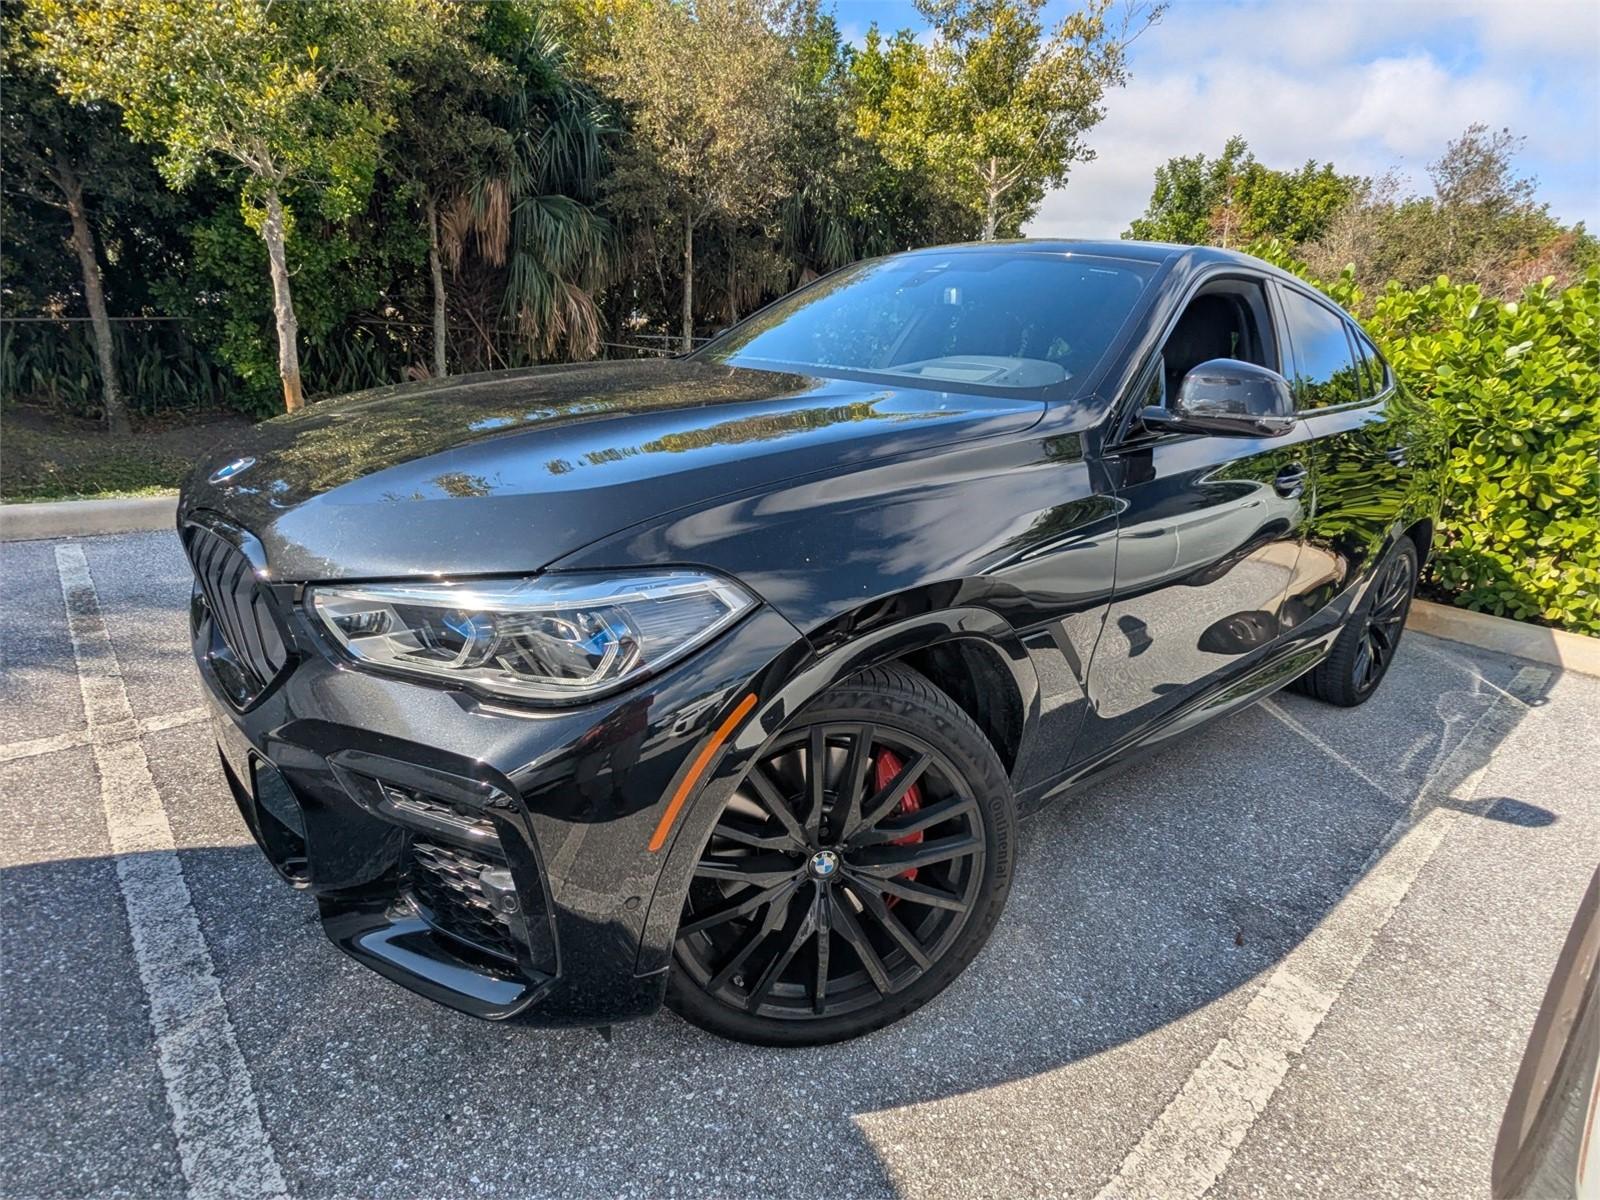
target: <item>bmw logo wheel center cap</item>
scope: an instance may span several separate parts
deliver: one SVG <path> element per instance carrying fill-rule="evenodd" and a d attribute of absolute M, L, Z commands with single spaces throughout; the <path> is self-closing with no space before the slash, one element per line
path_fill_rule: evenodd
<path fill-rule="evenodd" d="M 809 873 L 813 879 L 820 881 L 828 881 L 837 874 L 840 864 L 838 854 L 834 851 L 825 849 L 817 851 L 811 855 L 807 865 Z"/>

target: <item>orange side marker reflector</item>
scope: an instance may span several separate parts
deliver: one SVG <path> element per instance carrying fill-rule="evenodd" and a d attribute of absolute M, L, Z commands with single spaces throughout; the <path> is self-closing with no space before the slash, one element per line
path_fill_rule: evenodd
<path fill-rule="evenodd" d="M 649 852 L 657 852 L 663 847 L 680 811 L 708 765 L 726 740 L 755 706 L 757 702 L 756 694 L 746 695 L 703 745 L 676 789 L 648 845 Z"/>

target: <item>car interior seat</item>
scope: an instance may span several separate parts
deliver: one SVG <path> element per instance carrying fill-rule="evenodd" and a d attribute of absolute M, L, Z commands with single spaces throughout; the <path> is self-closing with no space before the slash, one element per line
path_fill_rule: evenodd
<path fill-rule="evenodd" d="M 1163 348 L 1163 364 L 1167 398 L 1175 397 L 1184 377 L 1196 366 L 1213 358 L 1243 356 L 1248 345 L 1247 333 L 1238 301 L 1227 294 L 1199 295 L 1187 307 Z"/>

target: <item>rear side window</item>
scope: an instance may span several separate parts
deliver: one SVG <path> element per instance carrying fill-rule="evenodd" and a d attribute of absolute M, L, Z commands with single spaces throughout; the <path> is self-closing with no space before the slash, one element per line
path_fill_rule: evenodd
<path fill-rule="evenodd" d="M 1352 354 L 1352 348 L 1343 317 L 1299 292 L 1285 288 L 1283 310 L 1290 337 L 1294 374 L 1293 378 L 1299 409 L 1309 410 L 1357 402 L 1363 399 L 1363 374 Z"/>
<path fill-rule="evenodd" d="M 1356 326 L 1350 325 L 1350 332 L 1363 366 L 1365 381 L 1364 395 L 1369 399 L 1382 394 L 1389 386 L 1387 367 L 1368 338 Z"/>

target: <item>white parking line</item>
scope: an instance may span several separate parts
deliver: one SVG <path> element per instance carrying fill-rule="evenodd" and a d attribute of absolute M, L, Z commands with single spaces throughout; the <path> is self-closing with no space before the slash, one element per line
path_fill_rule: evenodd
<path fill-rule="evenodd" d="M 142 733 L 156 733 L 207 721 L 209 717 L 208 710 L 203 707 L 196 707 L 145 718 L 139 721 Z"/>
<path fill-rule="evenodd" d="M 148 998 L 158 1063 L 164 1082 L 181 1163 L 191 1197 L 284 1197 L 288 1192 L 261 1118 L 250 1074 L 241 1054 L 175 848 L 173 834 L 154 782 L 81 545 L 65 544 L 55 550 L 82 695 L 108 829 L 140 976 Z"/>
<path fill-rule="evenodd" d="M 1291 715 L 1274 699 L 1268 698 L 1259 702 L 1262 709 L 1316 747 L 1333 760 L 1354 774 L 1379 794 L 1390 799 L 1398 799 L 1397 790 L 1372 778 L 1359 766 Z"/>
<path fill-rule="evenodd" d="M 112 729 L 102 727 L 98 730 L 82 729 L 45 737 L 0 745 L 0 763 L 44 755 L 88 745 L 95 741 L 110 742 L 178 728 L 205 721 L 208 715 L 204 708 L 197 707 L 142 719 L 135 723 Z"/>
<path fill-rule="evenodd" d="M 1536 694 L 1551 675 L 1547 670 L 1525 667 L 1423 784 L 1415 807 L 1397 821 L 1358 875 L 1354 885 L 1324 919 L 1276 968 L 1211 1053 L 1201 1062 L 1100 1191 L 1097 1198 L 1200 1198 L 1221 1178 L 1239 1146 L 1368 953 L 1375 940 L 1463 810 L 1472 811 L 1477 792 L 1508 717 L 1527 708 L 1519 696 Z M 1455 807 L 1438 806 L 1453 799 Z"/>

